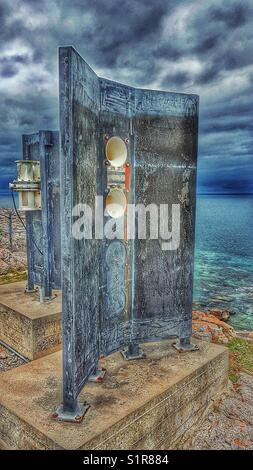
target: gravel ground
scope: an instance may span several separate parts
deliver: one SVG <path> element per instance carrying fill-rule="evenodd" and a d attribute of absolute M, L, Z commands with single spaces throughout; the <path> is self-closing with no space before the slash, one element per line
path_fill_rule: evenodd
<path fill-rule="evenodd" d="M 230 385 L 228 392 L 223 395 L 219 401 L 215 403 L 213 411 L 209 414 L 207 418 L 194 435 L 190 442 L 189 441 L 186 448 L 200 450 L 253 450 L 253 444 L 253 376 L 245 373 L 240 373 L 238 377 L 238 381 L 235 385 Z"/>
<path fill-rule="evenodd" d="M 15 354 L 11 352 L 4 347 L 0 345 L 0 372 L 3 372 L 17 367 L 25 363 L 25 361 L 24 361 Z"/>

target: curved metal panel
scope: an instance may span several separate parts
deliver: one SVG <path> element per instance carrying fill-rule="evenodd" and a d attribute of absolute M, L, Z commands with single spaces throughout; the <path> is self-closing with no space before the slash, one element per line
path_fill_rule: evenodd
<path fill-rule="evenodd" d="M 100 354 L 107 354 L 131 343 L 177 336 L 187 339 L 191 333 L 191 316 L 196 168 L 198 121 L 198 96 L 136 89 L 98 77 L 72 47 L 60 48 L 59 60 L 60 74 L 61 180 L 61 197 L 63 297 L 64 405 L 67 409 L 74 409 L 78 392 L 95 368 Z M 127 202 L 131 204 L 155 204 L 160 211 L 160 204 L 180 205 L 180 245 L 173 250 L 163 250 L 161 233 L 155 240 L 128 239 L 129 212 L 125 209 L 123 235 L 118 239 L 109 240 L 102 236 L 83 240 L 76 240 L 72 237 L 73 207 L 81 203 L 88 204 L 95 216 L 97 194 L 105 201 L 108 193 L 114 186 L 124 192 Z M 106 143 L 113 135 L 123 139 L 127 147 L 127 162 L 123 168 L 113 168 L 106 166 Z M 110 217 L 102 212 L 100 216 L 104 224 L 110 222 Z M 172 215 L 169 210 L 168 230 L 172 223 Z"/>

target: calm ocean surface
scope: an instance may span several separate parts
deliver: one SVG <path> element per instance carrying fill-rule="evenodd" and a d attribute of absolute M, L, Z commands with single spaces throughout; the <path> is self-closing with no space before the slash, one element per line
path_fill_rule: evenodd
<path fill-rule="evenodd" d="M 234 195 L 198 196 L 197 203 L 196 236 L 195 265 L 195 279 L 194 300 L 204 308 L 211 307 L 224 307 L 235 313 L 230 319 L 230 323 L 237 329 L 253 329 L 253 195 Z"/>
<path fill-rule="evenodd" d="M 220 307 L 228 309 L 235 314 L 231 316 L 230 323 L 238 329 L 253 329 L 253 196 L 207 195 L 198 197 L 197 203 L 195 266 L 195 283 L 194 294 L 195 308 L 205 309 L 209 307 Z M 0 207 L 12 207 L 11 196 L 0 196 Z"/>

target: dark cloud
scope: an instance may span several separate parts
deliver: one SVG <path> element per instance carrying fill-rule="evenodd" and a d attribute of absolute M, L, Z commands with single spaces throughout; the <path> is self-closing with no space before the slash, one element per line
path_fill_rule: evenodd
<path fill-rule="evenodd" d="M 211 7 L 210 10 L 210 20 L 223 23 L 227 27 L 232 29 L 240 27 L 244 25 L 249 19 L 249 14 L 251 11 L 249 4 L 240 2 L 233 2 L 235 3 L 229 2 L 222 2 L 221 6 Z"/>
<path fill-rule="evenodd" d="M 1 166 L 0 183 L 4 188 L 15 171 L 13 163 L 20 155 L 21 134 L 33 132 L 41 128 L 54 129 L 58 128 L 57 51 L 59 45 L 73 45 L 94 69 L 102 76 L 138 87 L 155 88 L 200 94 L 199 187 L 201 191 L 230 191 L 234 187 L 236 191 L 252 191 L 253 171 L 252 159 L 253 147 L 252 119 L 253 83 L 253 69 L 252 60 L 253 34 L 252 1 L 212 0 L 207 2 L 196 0 L 126 0 L 122 5 L 116 0 L 11 0 L 2 0 L 0 7 L 0 38 L 1 48 L 0 71 L 0 162 Z"/>
<path fill-rule="evenodd" d="M 165 77 L 164 78 L 161 83 L 162 88 L 169 88 L 172 86 L 181 86 L 187 83 L 190 79 L 190 73 L 186 72 L 177 72 L 175 73 L 170 73 Z"/>
<path fill-rule="evenodd" d="M 213 35 L 209 35 L 202 40 L 201 39 L 199 43 L 197 43 L 195 49 L 196 53 L 203 54 L 205 54 L 211 51 L 213 51 L 214 48 L 218 47 L 219 43 L 221 40 L 221 36 L 220 34 L 216 34 L 214 33 Z"/>
<path fill-rule="evenodd" d="M 155 47 L 154 52 L 155 57 L 160 58 L 175 60 L 179 59 L 181 56 L 181 52 L 180 47 L 178 47 L 174 44 L 171 43 L 173 42 L 169 42 L 165 41 L 157 41 L 158 45 Z"/>
<path fill-rule="evenodd" d="M 201 84 L 207 84 L 212 81 L 217 79 L 221 72 L 220 68 L 215 66 L 213 63 L 210 67 L 208 64 L 207 64 L 205 69 L 198 75 L 196 79 L 196 83 Z"/>
<path fill-rule="evenodd" d="M 0 76 L 4 78 L 9 78 L 15 76 L 18 72 L 18 71 L 17 67 L 13 64 L 4 64 L 0 69 Z"/>
<path fill-rule="evenodd" d="M 29 60 L 27 56 L 23 55 L 13 55 L 13 56 L 0 58 L 0 76 L 3 78 L 10 78 L 18 74 L 20 65 L 28 64 Z"/>

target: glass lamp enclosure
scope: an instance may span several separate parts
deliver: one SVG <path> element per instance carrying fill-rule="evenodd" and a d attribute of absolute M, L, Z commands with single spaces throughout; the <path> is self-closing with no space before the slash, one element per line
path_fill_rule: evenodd
<path fill-rule="evenodd" d="M 96 370 L 99 357 L 128 346 L 148 341 L 154 341 L 175 337 L 187 342 L 191 335 L 191 317 L 192 303 L 196 176 L 198 121 L 198 96 L 178 93 L 138 89 L 98 77 L 90 67 L 72 47 L 61 47 L 59 51 L 61 163 L 62 288 L 63 292 L 63 345 L 64 409 L 75 411 L 77 404 L 77 396 L 90 375 Z M 126 236 L 122 239 L 75 239 L 72 235 L 72 225 L 76 218 L 71 213 L 77 204 L 88 204 L 95 215 L 96 195 L 102 196 L 107 210 L 104 214 L 104 222 L 115 216 L 116 206 L 127 225 L 126 203 L 139 204 L 169 204 L 169 229 L 171 228 L 171 204 L 181 204 L 180 228 L 181 234 L 179 247 L 172 251 L 161 249 L 162 238 L 128 240 Z"/>
<path fill-rule="evenodd" d="M 61 285 L 61 255 L 60 248 L 61 244 L 60 235 L 60 180 L 59 131 L 40 131 L 35 133 L 22 136 L 23 162 L 18 163 L 18 179 L 33 177 L 38 169 L 34 164 L 30 165 L 29 161 L 36 161 L 40 171 L 40 188 L 41 210 L 34 210 L 25 212 L 27 233 L 28 285 L 28 291 L 33 291 L 35 284 L 45 288 L 45 297 L 51 297 L 52 289 L 60 289 Z"/>
<path fill-rule="evenodd" d="M 19 205 L 19 210 L 24 211 L 32 211 L 41 209 L 41 202 L 40 179 L 40 161 L 24 160 L 16 161 L 17 167 L 17 180 L 10 185 L 14 190 L 18 191 Z"/>

